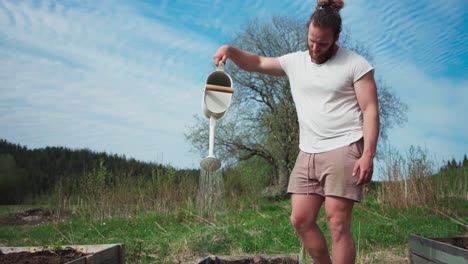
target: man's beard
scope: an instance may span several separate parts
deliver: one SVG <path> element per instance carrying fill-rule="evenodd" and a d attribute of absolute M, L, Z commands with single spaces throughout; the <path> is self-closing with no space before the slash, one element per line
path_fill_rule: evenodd
<path fill-rule="evenodd" d="M 314 60 L 317 64 L 321 64 L 329 60 L 333 55 L 334 47 L 335 46 L 334 44 L 330 46 L 330 47 L 326 52 L 319 55 L 313 53 L 313 51 L 307 45 L 308 51 L 309 49 L 309 54 L 313 61 Z"/>

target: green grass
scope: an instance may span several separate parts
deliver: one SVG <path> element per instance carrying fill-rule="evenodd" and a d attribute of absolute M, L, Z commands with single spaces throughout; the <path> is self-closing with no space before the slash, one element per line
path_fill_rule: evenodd
<path fill-rule="evenodd" d="M 274 201 L 260 198 L 260 192 L 266 183 L 262 182 L 252 183 L 251 172 L 239 174 L 232 172 L 225 177 L 225 207 L 214 214 L 196 215 L 196 181 L 175 184 L 169 174 L 162 182 L 153 181 L 150 185 L 142 181 L 138 185 L 124 184 L 113 189 L 104 188 L 107 192 L 97 192 L 97 196 L 84 196 L 94 205 L 77 209 L 76 204 L 59 207 L 61 215 L 70 215 L 68 219 L 38 226 L 0 225 L 0 245 L 5 246 L 44 246 L 125 243 L 127 263 L 193 263 L 209 255 L 281 254 L 302 252 L 302 246 L 289 221 L 291 209 L 290 201 Z M 463 167 L 443 170 L 433 178 L 424 178 L 428 184 L 419 189 L 409 189 L 408 198 L 396 193 L 398 182 L 379 182 L 370 185 L 370 195 L 366 195 L 363 203 L 355 205 L 352 230 L 357 246 L 357 263 L 408 263 L 408 235 L 414 233 L 428 238 L 468 236 L 467 166 Z M 0 217 L 34 207 L 21 205 L 12 207 L 0 205 Z M 330 238 L 323 210 L 319 214 L 318 222 L 330 246 Z M 417 198 L 422 194 L 437 198 L 413 203 L 406 203 L 408 199 Z M 57 205 L 64 197 L 56 195 L 48 204 Z M 99 198 L 107 203 L 106 211 L 95 202 Z M 398 194 L 390 196 L 382 196 L 378 189 L 388 190 L 387 194 Z M 113 215 L 113 218 L 99 218 L 104 215 Z M 389 198 L 394 199 L 392 203 L 388 203 Z M 415 178 L 416 183 L 423 178 Z"/>
<path fill-rule="evenodd" d="M 0 243 L 5 246 L 44 246 L 61 244 L 86 244 L 124 243 L 126 248 L 127 263 L 184 263 L 200 259 L 208 255 L 236 255 L 262 253 L 269 254 L 300 253 L 301 245 L 289 222 L 290 209 L 290 201 L 272 201 L 260 200 L 256 206 L 244 206 L 239 209 L 226 210 L 219 212 L 211 219 L 205 219 L 188 209 L 162 214 L 151 212 L 141 213 L 125 219 L 121 218 L 106 219 L 102 222 L 76 216 L 60 222 L 36 226 L 14 226 L 4 225 L 0 226 Z M 389 209 L 382 211 L 379 205 L 368 198 L 368 202 L 356 206 L 353 221 L 353 235 L 359 246 L 359 255 L 362 263 L 379 263 L 372 254 L 382 251 L 392 251 L 393 255 L 407 256 L 407 238 L 410 233 L 420 234 L 426 237 L 450 237 L 466 235 L 466 223 L 468 222 L 467 203 L 465 199 L 447 199 L 437 209 L 431 208 Z M 319 220 L 319 225 L 324 231 L 329 242 L 330 238 L 322 210 Z M 0 214 L 17 210 L 10 207 L 1 207 Z M 457 223 L 454 219 L 461 221 L 465 226 Z"/>

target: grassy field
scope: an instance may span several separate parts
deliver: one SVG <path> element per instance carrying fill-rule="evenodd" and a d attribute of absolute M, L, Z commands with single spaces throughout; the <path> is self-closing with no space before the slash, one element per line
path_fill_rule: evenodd
<path fill-rule="evenodd" d="M 249 169 L 246 165 L 217 176 L 224 178 L 222 202 L 219 210 L 211 213 L 198 213 L 197 178 L 182 177 L 178 179 L 173 172 L 150 177 L 124 178 L 112 185 L 105 185 L 106 177 L 111 177 L 103 166 L 95 174 L 85 175 L 73 193 L 66 193 L 64 186 L 58 185 L 55 192 L 37 201 L 43 201 L 34 205 L 0 206 L 0 218 L 13 214 L 19 210 L 42 207 L 49 208 L 55 212 L 47 223 L 39 225 L 0 225 L 0 246 L 45 246 L 125 243 L 127 263 L 194 263 L 209 255 L 240 255 L 302 253 L 302 246 L 289 221 L 291 208 L 289 199 L 275 200 L 264 198 L 261 191 L 268 185 L 265 181 L 268 170 L 260 171 L 256 163 Z M 468 164 L 461 164 L 443 168 L 435 172 L 425 153 L 414 148 L 407 158 L 396 155 L 389 155 L 382 170 L 383 181 L 370 184 L 362 203 L 355 205 L 352 229 L 357 248 L 357 263 L 409 263 L 408 234 L 416 234 L 430 238 L 468 236 Z M 325 217 L 322 210 L 318 221 L 329 243 L 330 239 Z"/>
<path fill-rule="evenodd" d="M 301 245 L 289 222 L 290 206 L 289 201 L 272 201 L 262 200 L 253 206 L 247 200 L 242 202 L 237 210 L 226 210 L 219 212 L 210 220 L 196 214 L 194 210 L 180 210 L 176 212 L 161 214 L 153 212 L 142 213 L 126 218 L 110 218 L 103 221 L 92 220 L 75 213 L 65 220 L 52 222 L 48 224 L 32 226 L 28 225 L 15 226 L 7 225 L 0 226 L 0 244 L 7 246 L 41 246 L 79 244 L 124 243 L 126 247 L 127 263 L 193 263 L 208 255 L 236 255 L 261 253 L 268 254 L 301 253 Z M 353 222 L 353 232 L 358 248 L 358 263 L 408 263 L 408 246 L 407 239 L 410 232 L 428 237 L 450 237 L 467 235 L 466 225 L 461 224 L 468 222 L 466 200 L 453 198 L 444 201 L 438 206 L 429 208 L 381 209 L 373 197 L 367 197 L 366 202 L 356 206 Z M 319 222 L 329 242 L 329 237 L 325 219 L 322 212 Z M 12 213 L 15 209 L 10 207 L 1 207 L 1 214 Z"/>

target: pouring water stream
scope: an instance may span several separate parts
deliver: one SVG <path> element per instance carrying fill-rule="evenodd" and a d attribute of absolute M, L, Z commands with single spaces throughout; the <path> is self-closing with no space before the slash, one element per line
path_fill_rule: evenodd
<path fill-rule="evenodd" d="M 199 214 L 204 216 L 213 217 L 216 210 L 223 206 L 223 178 L 219 170 L 221 166 L 220 160 L 214 156 L 215 134 L 217 120 L 223 116 L 230 104 L 232 95 L 234 91 L 232 87 L 232 80 L 230 76 L 224 72 L 224 65 L 221 61 L 216 70 L 209 75 L 206 82 L 202 104 L 203 113 L 209 120 L 209 150 L 208 156 L 202 159 L 200 163 L 201 168 L 200 172 L 199 187 L 197 199 L 197 205 Z"/>

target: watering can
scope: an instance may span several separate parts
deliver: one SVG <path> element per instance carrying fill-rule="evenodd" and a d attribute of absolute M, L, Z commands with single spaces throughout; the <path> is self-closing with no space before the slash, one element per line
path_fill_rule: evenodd
<path fill-rule="evenodd" d="M 205 170 L 205 171 L 214 172 L 221 167 L 221 163 L 214 155 L 214 136 L 216 124 L 216 120 L 223 116 L 230 104 L 234 90 L 232 87 L 232 79 L 228 74 L 224 72 L 224 66 L 223 62 L 220 62 L 216 70 L 209 75 L 206 82 L 202 104 L 202 109 L 205 116 L 210 119 L 209 144 L 209 155 L 200 162 L 201 168 Z"/>

